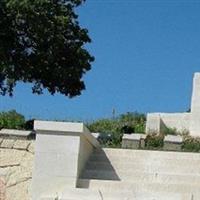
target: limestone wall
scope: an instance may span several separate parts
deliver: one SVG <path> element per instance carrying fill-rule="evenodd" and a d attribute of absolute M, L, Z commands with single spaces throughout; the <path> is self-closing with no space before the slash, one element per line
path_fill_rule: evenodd
<path fill-rule="evenodd" d="M 200 113 L 200 73 L 196 73 L 194 74 L 193 83 L 192 99 L 191 102 L 191 112 L 194 113 Z"/>
<path fill-rule="evenodd" d="M 78 178 L 82 172 L 83 168 L 84 170 L 85 164 L 88 160 L 90 155 L 91 155 L 93 151 L 93 147 L 89 141 L 83 136 L 80 136 L 79 154 L 78 159 L 78 176 L 77 174 Z"/>
<path fill-rule="evenodd" d="M 3 135 L 2 136 L 0 132 L 0 200 L 30 200 L 30 188 L 32 176 L 33 161 L 34 153 L 34 140 L 33 138 L 14 135 Z"/>
<path fill-rule="evenodd" d="M 34 129 L 36 132 L 35 157 L 33 172 L 32 191 L 32 200 L 37 200 L 41 198 L 48 199 L 49 194 L 54 194 L 56 200 L 57 193 L 62 190 L 67 188 L 74 189 L 80 174 L 84 167 L 94 148 L 99 148 L 99 143 L 84 125 L 83 123 L 58 122 L 50 121 L 44 121 L 34 120 Z"/>
<path fill-rule="evenodd" d="M 190 126 L 190 120 L 191 114 L 189 113 L 160 113 L 160 116 L 165 126 L 169 128 L 176 128 L 178 132 L 179 131 L 189 130 Z"/>
<path fill-rule="evenodd" d="M 174 128 L 178 131 L 182 132 L 183 131 L 189 131 L 190 129 L 191 117 L 191 113 L 149 113 L 147 114 L 146 133 L 157 132 L 162 132 L 162 129 L 163 131 L 165 127 L 170 128 Z"/>

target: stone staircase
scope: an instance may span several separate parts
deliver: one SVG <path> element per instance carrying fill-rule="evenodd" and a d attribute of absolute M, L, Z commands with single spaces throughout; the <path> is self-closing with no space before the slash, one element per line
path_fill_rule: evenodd
<path fill-rule="evenodd" d="M 167 152 L 161 151 L 132 150 L 122 149 L 110 149 L 107 148 L 99 150 L 95 150 L 88 161 L 86 166 L 77 183 L 77 189 L 64 189 L 59 198 L 59 200 L 200 200 L 200 154 L 194 153 Z"/>

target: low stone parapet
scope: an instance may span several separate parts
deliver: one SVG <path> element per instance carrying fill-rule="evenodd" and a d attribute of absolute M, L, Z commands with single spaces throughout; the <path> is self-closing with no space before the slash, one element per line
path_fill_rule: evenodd
<path fill-rule="evenodd" d="M 166 137 L 165 135 L 164 142 L 164 150 L 176 151 L 180 151 L 181 149 L 182 144 L 183 142 L 183 138 L 181 136 L 177 135 L 178 136 L 171 135 L 167 135 Z"/>
<path fill-rule="evenodd" d="M 143 148 L 144 148 L 145 144 L 145 140 L 146 136 L 145 134 L 135 133 L 131 134 L 124 134 L 122 140 L 122 148 L 136 149 Z"/>

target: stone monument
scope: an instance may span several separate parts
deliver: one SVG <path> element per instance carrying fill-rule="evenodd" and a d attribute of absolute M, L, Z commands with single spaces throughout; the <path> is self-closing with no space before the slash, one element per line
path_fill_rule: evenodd
<path fill-rule="evenodd" d="M 180 113 L 149 113 L 147 114 L 146 133 L 149 133 L 154 132 L 159 133 L 163 131 L 166 127 L 169 128 L 174 128 L 178 131 L 188 131 L 191 136 L 196 137 L 200 137 L 200 73 L 196 73 L 194 74 L 193 83 L 192 97 L 191 104 L 191 110 L 190 112 Z"/>

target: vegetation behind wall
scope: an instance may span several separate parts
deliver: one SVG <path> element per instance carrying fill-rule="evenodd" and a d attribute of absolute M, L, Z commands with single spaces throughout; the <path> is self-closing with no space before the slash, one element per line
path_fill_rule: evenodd
<path fill-rule="evenodd" d="M 145 131 L 146 116 L 143 114 L 136 112 L 128 112 L 124 114 L 122 114 L 114 118 L 111 118 L 101 119 L 91 122 L 87 124 L 88 127 L 91 132 L 96 132 L 101 133 L 99 140 L 100 142 L 103 146 L 116 147 L 121 147 L 121 144 L 123 133 L 128 133 L 126 134 L 135 133 L 144 133 Z"/>
<path fill-rule="evenodd" d="M 11 129 L 21 129 L 32 130 L 33 128 L 33 120 L 30 120 L 26 121 L 24 116 L 23 115 L 19 113 L 14 110 L 9 110 L 11 111 L 4 112 L 0 112 L 0 129 L 4 128 Z"/>

